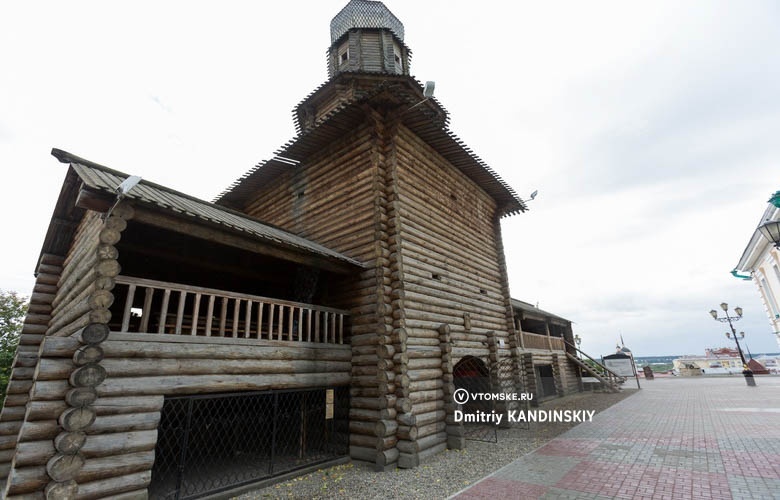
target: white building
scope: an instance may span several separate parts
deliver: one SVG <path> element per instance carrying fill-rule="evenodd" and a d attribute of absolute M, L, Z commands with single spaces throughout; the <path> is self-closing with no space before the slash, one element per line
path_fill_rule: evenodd
<path fill-rule="evenodd" d="M 757 226 L 736 267 L 732 273 L 739 277 L 738 272 L 749 273 L 750 278 L 757 286 L 771 325 L 777 341 L 780 347 L 780 250 Z M 780 190 L 771 199 L 758 225 L 759 227 L 770 221 L 780 221 Z"/>

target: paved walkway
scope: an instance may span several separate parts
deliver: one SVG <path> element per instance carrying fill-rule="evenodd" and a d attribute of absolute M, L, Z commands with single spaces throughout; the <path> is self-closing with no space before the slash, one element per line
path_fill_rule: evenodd
<path fill-rule="evenodd" d="M 642 380 L 642 390 L 594 417 L 592 422 L 581 424 L 528 455 L 524 456 L 456 495 L 457 499 L 600 499 L 617 498 L 640 499 L 780 499 L 780 377 L 756 377 L 758 387 L 747 387 L 742 376 L 725 376 Z"/>

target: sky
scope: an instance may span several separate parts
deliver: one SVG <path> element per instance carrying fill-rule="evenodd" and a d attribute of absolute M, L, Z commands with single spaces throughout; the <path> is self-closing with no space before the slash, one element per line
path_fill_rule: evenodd
<path fill-rule="evenodd" d="M 708 312 L 724 301 L 745 311 L 739 324 L 751 353 L 780 351 L 755 285 L 730 276 L 774 191 L 780 190 L 780 53 L 779 8 L 777 2 L 661 1 L 528 1 L 388 0 L 384 3 L 405 24 L 405 43 L 414 51 L 410 70 L 420 81 L 435 80 L 437 100 L 451 113 L 450 128 L 523 197 L 538 189 L 529 211 L 503 220 L 502 227 L 512 295 L 573 321 L 584 351 L 594 356 L 612 353 L 620 335 L 636 356 L 703 353 L 705 348 L 732 345 Z M 326 57 L 330 21 L 347 0 L 283 2 L 229 1 L 5 2 L 0 9 L 0 225 L 3 235 L 0 289 L 31 293 L 36 260 L 67 168 L 49 154 L 53 147 L 207 200 L 296 135 L 290 110 L 327 78 Z"/>

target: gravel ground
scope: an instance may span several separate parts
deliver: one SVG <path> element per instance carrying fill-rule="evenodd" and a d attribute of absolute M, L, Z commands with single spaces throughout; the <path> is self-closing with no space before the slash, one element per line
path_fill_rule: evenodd
<path fill-rule="evenodd" d="M 531 452 L 577 424 L 563 423 L 530 423 L 530 429 L 511 428 L 498 430 L 498 443 L 489 443 L 469 440 L 465 450 L 446 450 L 416 469 L 398 469 L 388 472 L 374 472 L 370 464 L 356 462 L 324 469 L 235 497 L 239 500 L 248 500 L 274 498 L 319 499 L 344 498 L 376 499 L 395 498 L 445 498 L 457 492 L 521 456 Z M 540 410 L 594 410 L 598 413 L 634 393 L 633 389 L 625 389 L 618 393 L 579 393 L 541 403 Z"/>

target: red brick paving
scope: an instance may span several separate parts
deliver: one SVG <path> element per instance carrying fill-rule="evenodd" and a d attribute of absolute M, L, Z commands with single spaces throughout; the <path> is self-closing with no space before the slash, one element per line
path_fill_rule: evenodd
<path fill-rule="evenodd" d="M 645 383 L 641 391 L 594 417 L 594 422 L 581 424 L 530 454 L 517 460 L 460 493 L 457 498 L 474 499 L 516 498 L 521 499 L 545 498 L 705 499 L 780 498 L 780 377 L 757 377 L 758 387 L 749 389 L 738 377 L 699 377 L 688 379 L 663 379 Z"/>

